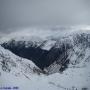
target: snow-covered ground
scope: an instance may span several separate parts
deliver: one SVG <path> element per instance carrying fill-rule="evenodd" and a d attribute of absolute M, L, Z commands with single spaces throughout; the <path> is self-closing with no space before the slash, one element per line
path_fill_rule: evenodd
<path fill-rule="evenodd" d="M 17 77 L 9 73 L 3 72 L 1 72 L 0 81 L 0 88 L 1 86 L 4 87 L 15 87 L 15 86 L 19 87 L 19 90 L 51 90 L 49 89 L 54 90 L 83 90 L 83 88 L 88 88 L 85 90 L 90 90 L 90 66 L 88 63 L 88 67 L 84 68 L 70 68 L 61 74 L 60 73 L 56 73 L 48 76 L 44 75 L 38 75 L 32 74 L 30 79 L 27 78 L 23 76 L 19 76 Z"/>

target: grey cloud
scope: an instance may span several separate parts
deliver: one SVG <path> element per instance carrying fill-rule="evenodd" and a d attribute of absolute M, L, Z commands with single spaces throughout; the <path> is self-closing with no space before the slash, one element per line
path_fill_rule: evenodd
<path fill-rule="evenodd" d="M 69 25 L 86 24 L 90 24 L 90 17 L 89 19 L 90 13 L 90 1 L 88 0 L 0 0 L 0 30 L 4 30 L 5 32 L 5 28 L 7 30 L 9 28 L 25 27 L 34 26 L 42 26 L 46 25 L 47 26 L 64 25 Z"/>

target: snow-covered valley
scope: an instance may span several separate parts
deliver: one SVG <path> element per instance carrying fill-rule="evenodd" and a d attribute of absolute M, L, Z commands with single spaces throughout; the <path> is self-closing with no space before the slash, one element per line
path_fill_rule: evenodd
<path fill-rule="evenodd" d="M 63 31 L 62 34 L 60 30 L 46 31 L 38 31 L 38 35 L 37 36 L 37 32 L 30 32 L 26 31 L 13 33 L 1 38 L 0 41 L 0 88 L 4 89 L 6 87 L 10 87 L 13 89 L 13 87 L 18 87 L 18 90 L 64 90 L 90 90 L 90 33 L 89 29 L 88 31 L 84 28 L 77 28 L 79 29 L 73 28 L 73 31 L 72 29 L 70 33 L 67 29 L 67 32 Z M 38 65 L 42 65 L 43 69 L 42 68 Z M 28 57 L 27 55 L 28 53 Z"/>

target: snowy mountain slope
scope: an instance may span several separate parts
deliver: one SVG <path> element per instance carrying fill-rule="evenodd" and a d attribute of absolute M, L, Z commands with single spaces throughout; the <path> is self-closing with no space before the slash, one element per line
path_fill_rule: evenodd
<path fill-rule="evenodd" d="M 15 87 L 16 87 L 20 90 L 47 90 L 45 89 L 50 90 L 50 89 L 53 90 L 84 90 L 82 89 L 90 90 L 90 84 L 89 86 L 90 82 L 90 58 L 87 59 L 85 65 L 86 66 L 80 67 L 70 67 L 63 72 L 62 74 L 58 73 L 55 73 L 47 76 L 47 75 L 40 74 L 40 75 L 37 74 L 39 69 L 35 66 L 32 62 L 27 60 L 28 59 L 22 59 L 13 54 L 9 51 L 1 47 L 0 48 L 0 88 L 4 88 L 7 87 L 7 88 L 9 87 L 13 89 Z M 36 67 L 36 73 L 32 70 L 34 66 L 35 67 Z M 2 63 L 3 61 L 4 59 L 6 62 L 7 63 Z M 29 63 L 31 67 L 28 67 Z M 88 54 L 89 56 L 89 51 Z"/>
<path fill-rule="evenodd" d="M 40 40 L 35 39 L 36 38 L 38 37 L 34 37 L 34 40 L 33 39 L 29 39 L 29 41 L 25 40 L 21 37 L 22 39 L 19 40 L 18 38 L 12 39 L 8 41 L 6 41 L 3 43 L 1 43 L 1 47 L 2 46 L 7 49 L 8 49 L 14 53 L 15 54 L 21 57 L 29 59 L 33 61 L 36 65 L 42 69 L 43 68 L 48 66 L 49 64 L 48 59 L 47 61 L 46 56 L 51 48 L 52 48 L 52 45 L 53 47 L 56 41 L 52 40 L 44 40 L 38 39 Z"/>
<path fill-rule="evenodd" d="M 0 42 L 3 47 L 10 50 L 17 55 L 21 57 L 22 57 L 32 60 L 36 65 L 42 69 L 49 66 L 52 63 L 56 60 L 57 55 L 59 52 L 59 50 L 53 50 L 53 48 L 58 41 L 59 37 L 60 39 L 62 35 L 61 31 L 57 30 L 57 31 L 48 30 L 44 31 L 42 30 L 38 30 L 38 32 L 34 30 L 35 31 L 26 31 L 18 32 L 10 34 L 7 36 L 1 39 Z M 63 34 L 65 33 L 64 31 Z M 55 57 L 50 57 L 53 56 Z"/>
<path fill-rule="evenodd" d="M 7 50 L 0 46 L 0 69 L 1 75 L 2 77 L 2 72 L 5 72 L 10 73 L 16 76 L 20 76 L 18 77 L 22 76 L 26 76 L 24 77 L 31 78 L 27 76 L 29 75 L 30 76 L 32 74 L 40 74 L 40 69 L 31 61 L 17 56 L 12 53 L 8 50 Z"/>
<path fill-rule="evenodd" d="M 46 75 L 40 74 L 42 75 L 38 75 L 32 72 L 31 72 L 31 68 L 30 71 L 30 72 L 28 72 L 29 70 L 25 70 L 26 65 L 26 63 L 25 65 L 26 59 L 24 63 L 25 64 L 24 67 L 25 69 L 22 69 L 22 73 L 21 71 L 20 73 L 21 67 L 23 68 L 23 65 L 21 64 L 18 66 L 16 61 L 18 60 L 14 58 L 17 57 L 10 52 L 10 54 L 6 49 L 5 51 L 1 46 L 0 49 L 0 50 L 4 52 L 5 56 L 4 57 L 8 55 L 6 55 L 8 52 L 10 56 L 11 54 L 11 57 L 13 57 L 11 61 L 16 63 L 17 66 L 16 67 L 12 66 L 12 65 L 9 61 L 8 63 L 9 67 L 10 67 L 10 64 L 12 68 L 7 68 L 7 70 L 6 71 L 2 69 L 2 65 L 0 65 L 0 87 L 4 88 L 7 87 L 12 87 L 10 88 L 18 87 L 19 90 L 47 90 L 45 89 L 50 90 L 50 89 L 53 90 L 81 90 L 85 89 L 86 90 L 90 90 L 90 64 L 89 66 L 90 62 L 90 59 L 87 60 L 85 66 L 83 67 L 70 67 L 63 72 L 62 74 L 58 73 L 55 73 L 48 76 Z M 34 66 L 31 62 L 29 63 L 33 66 L 31 67 L 35 66 L 35 64 Z M 8 72 L 8 69 L 11 69 L 10 70 L 10 72 Z M 0 61 L 2 61 L 2 58 L 0 58 Z M 13 60 L 14 59 L 16 60 Z M 19 61 L 18 62 L 19 64 Z"/>
<path fill-rule="evenodd" d="M 69 63 L 71 64 L 78 63 L 82 60 L 83 62 L 83 57 L 86 55 L 84 51 L 88 48 L 89 48 L 90 44 L 90 31 L 88 30 L 84 31 L 82 27 L 78 32 L 78 28 L 72 28 L 77 31 L 71 32 L 74 30 L 69 31 L 72 33 L 70 33 L 66 35 L 67 31 L 65 34 L 64 31 L 62 36 L 61 34 L 63 33 L 59 30 L 53 31 L 51 33 L 50 29 L 49 31 L 38 31 L 39 34 L 40 32 L 40 36 L 38 35 L 33 31 L 32 34 L 29 31 L 27 34 L 27 31 L 24 37 L 21 33 L 17 33 L 17 37 L 11 34 L 11 39 L 10 36 L 8 41 L 3 41 L 5 40 L 1 39 L 1 45 L 5 48 L 10 50 L 17 55 L 21 57 L 23 57 L 32 60 L 38 67 L 42 69 L 46 68 L 50 68 L 48 70 L 52 69 L 51 67 L 54 67 L 53 71 L 54 70 L 55 72 L 61 70 L 59 71 L 63 71 L 66 67 L 67 68 Z M 56 65 L 58 69 L 57 71 L 55 68 L 55 66 L 51 65 L 52 63 Z M 44 39 L 43 37 L 42 33 L 43 35 L 44 33 Z M 25 33 L 25 31 L 22 32 Z M 30 35 L 28 34 L 30 33 Z M 47 33 L 48 32 L 50 33 Z M 76 58 L 73 58 L 74 57 Z"/>
<path fill-rule="evenodd" d="M 59 36 L 52 36 L 52 35 L 44 39 L 35 40 L 31 39 L 31 42 L 32 41 L 38 41 L 40 40 L 42 42 L 45 40 L 43 47 L 39 47 L 43 50 L 44 50 L 48 51 L 47 60 L 51 60 L 56 58 L 56 60 L 52 63 L 51 63 L 49 67 L 45 67 L 44 69 L 48 74 L 49 75 L 43 74 L 38 75 L 37 73 L 40 72 L 38 67 L 35 65 L 33 65 L 31 63 L 31 61 L 27 61 L 27 59 L 22 59 L 19 57 L 23 62 L 23 64 L 18 61 L 17 59 L 18 57 L 12 53 L 7 55 L 7 50 L 1 47 L 0 50 L 5 53 L 4 56 L 4 57 L 10 55 L 11 58 L 7 66 L 7 64 L 5 65 L 9 68 L 5 70 L 5 66 L 3 71 L 2 66 L 1 64 L 0 67 L 1 74 L 0 79 L 0 85 L 4 87 L 6 86 L 10 86 L 11 87 L 15 86 L 19 87 L 20 90 L 51 90 L 49 89 L 54 90 L 90 90 L 90 35 L 89 33 L 90 31 L 87 32 L 83 30 L 81 33 L 81 31 L 70 33 L 70 35 L 62 37 L 58 35 Z M 30 69 L 30 74 L 28 69 L 26 69 L 28 63 L 29 63 L 33 66 L 32 67 L 32 69 Z M 26 41 L 26 39 L 27 38 L 23 39 L 20 35 L 20 39 L 16 40 L 19 41 Z M 14 66 L 11 63 L 11 61 L 14 61 L 18 67 L 18 68 Z M 33 72 L 33 68 L 34 66 L 36 67 L 35 72 Z M 20 75 L 15 73 L 18 72 L 20 73 Z M 45 60 L 44 57 L 44 55 L 42 59 Z M 0 58 L 2 64 L 2 57 L 1 59 Z M 44 54 L 46 57 L 46 52 Z M 12 47 L 14 46 L 11 43 Z M 4 42 L 5 42 L 8 44 L 5 40 Z M 34 46 L 35 44 L 31 45 Z M 19 45 L 16 43 L 15 43 L 15 44 Z M 23 43 L 20 44 L 23 45 Z M 40 55 L 42 55 L 41 52 Z M 36 73 L 36 74 L 33 73 L 37 72 Z M 27 40 L 28 42 L 30 39 L 29 40 Z M 21 73 L 19 72 L 22 71 Z M 14 74 L 12 73 L 15 72 Z M 7 60 L 6 58 L 5 60 Z M 12 37 L 11 38 L 12 40 Z M 10 46 L 10 43 L 9 44 Z M 36 47 L 35 48 L 36 50 Z M 1 54 L 2 56 L 2 53 Z M 13 58 L 14 57 L 16 58 Z"/>
<path fill-rule="evenodd" d="M 84 33 L 80 33 L 78 34 L 70 35 L 70 36 L 61 40 L 56 43 L 55 48 L 56 48 L 60 49 L 60 47 L 63 52 L 62 54 L 61 52 L 60 58 L 59 56 L 57 61 L 56 61 L 48 67 L 46 71 L 50 72 L 48 73 L 52 73 L 59 72 L 65 70 L 65 68 L 70 67 L 82 67 L 86 65 L 84 64 L 88 62 L 85 62 L 90 59 L 90 34 Z"/>

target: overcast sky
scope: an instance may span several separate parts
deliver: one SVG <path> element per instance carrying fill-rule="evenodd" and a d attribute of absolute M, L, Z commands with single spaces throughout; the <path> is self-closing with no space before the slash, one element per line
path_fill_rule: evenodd
<path fill-rule="evenodd" d="M 6 28 L 6 30 L 10 28 L 26 27 L 33 26 L 48 26 L 65 25 L 73 25 L 86 24 L 90 24 L 90 0 L 0 0 L 0 30 L 5 30 Z"/>

